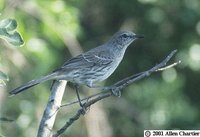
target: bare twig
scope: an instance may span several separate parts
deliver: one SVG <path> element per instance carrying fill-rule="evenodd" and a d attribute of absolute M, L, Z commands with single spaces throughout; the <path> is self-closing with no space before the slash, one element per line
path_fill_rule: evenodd
<path fill-rule="evenodd" d="M 168 66 L 166 66 L 167 62 L 172 58 L 177 51 L 178 50 L 174 50 L 160 63 L 156 65 L 152 68 L 146 71 L 142 72 L 137 75 L 133 75 L 117 82 L 111 86 L 107 88 L 107 93 L 105 90 L 101 92 L 91 96 L 88 98 L 82 99 L 84 100 L 88 100 L 84 105 L 85 108 L 88 108 L 95 103 L 99 101 L 108 97 L 109 97 L 114 94 L 115 95 L 119 96 L 121 95 L 121 91 L 129 85 L 139 80 L 140 80 L 145 77 L 149 76 L 151 73 L 164 70 L 175 66 L 181 62 L 174 63 Z M 85 114 L 85 110 L 82 108 L 80 108 L 75 115 L 68 120 L 63 127 L 54 134 L 53 137 L 57 137 L 60 135 L 70 126 L 77 120 L 81 117 L 80 116 Z M 74 102 L 62 105 L 62 107 L 77 103 L 77 101 L 74 101 Z M 109 91 L 111 92 L 108 92 Z"/>
<path fill-rule="evenodd" d="M 85 101 L 97 96 L 103 93 L 103 92 L 107 92 L 108 91 L 104 91 L 97 93 L 87 97 L 88 98 L 81 99 L 81 101 Z M 61 105 L 59 109 L 63 107 L 66 107 L 80 102 L 77 100 L 75 101 L 74 101 L 67 103 Z"/>
<path fill-rule="evenodd" d="M 116 83 L 112 86 L 111 87 L 114 94 L 116 95 L 121 94 L 117 92 L 119 92 L 126 87 L 131 84 L 134 83 L 134 82 L 139 80 L 150 75 L 151 73 L 155 72 L 160 68 L 164 68 L 162 67 L 166 66 L 166 64 L 174 55 L 177 51 L 178 50 L 173 50 L 162 62 L 156 65 L 152 68 L 148 70 L 141 73 L 142 74 L 136 77 L 134 76 L 136 75 L 133 75 L 122 80 Z"/>
<path fill-rule="evenodd" d="M 0 117 L 0 122 L 13 122 L 15 120 L 5 117 Z"/>
<path fill-rule="evenodd" d="M 80 116 L 85 114 L 85 110 L 84 108 L 80 108 L 75 115 L 68 120 L 64 126 L 53 135 L 53 137 L 57 137 L 63 133 L 71 124 L 80 118 Z M 112 95 L 112 94 L 111 92 L 107 92 L 107 93 L 101 95 L 97 97 L 96 98 L 89 101 L 84 104 L 84 107 L 87 108 L 88 108 L 93 104 Z"/>
<path fill-rule="evenodd" d="M 162 68 L 160 68 L 156 71 L 162 71 L 173 67 L 181 63 L 180 59 L 178 62 L 172 63 L 172 64 Z"/>

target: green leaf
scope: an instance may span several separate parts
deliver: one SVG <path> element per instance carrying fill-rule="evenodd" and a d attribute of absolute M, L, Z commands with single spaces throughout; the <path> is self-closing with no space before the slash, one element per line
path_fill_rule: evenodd
<path fill-rule="evenodd" d="M 9 43 L 16 46 L 20 46 L 24 44 L 24 42 L 20 34 L 20 33 L 15 30 L 17 28 L 17 24 L 16 20 L 12 19 L 5 19 L 1 21 L 0 22 L 0 37 L 7 41 Z"/>
<path fill-rule="evenodd" d="M 8 32 L 9 31 L 13 31 L 17 28 L 17 24 L 16 20 L 12 19 L 5 19 L 1 21 L 0 22 L 0 28 L 6 28 Z"/>
<path fill-rule="evenodd" d="M 7 84 L 4 82 L 9 81 L 9 79 L 7 75 L 1 71 L 0 72 L 0 86 L 5 85 Z"/>

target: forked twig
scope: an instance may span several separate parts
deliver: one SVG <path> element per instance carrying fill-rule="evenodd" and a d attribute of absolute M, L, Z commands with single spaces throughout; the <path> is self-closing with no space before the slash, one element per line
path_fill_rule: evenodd
<path fill-rule="evenodd" d="M 174 50 L 160 63 L 156 65 L 152 68 L 146 71 L 139 73 L 137 74 L 139 75 L 133 75 L 117 82 L 108 88 L 106 92 L 105 90 L 99 93 L 93 95 L 87 98 L 81 100 L 89 100 L 84 104 L 85 108 L 88 108 L 95 103 L 101 100 L 111 96 L 114 95 L 120 96 L 122 90 L 131 84 L 143 78 L 148 76 L 154 72 L 162 71 L 168 69 L 177 65 L 181 62 L 179 61 L 174 63 L 170 65 L 166 66 L 167 62 L 172 58 L 177 51 L 178 50 Z M 77 120 L 81 117 L 80 116 L 85 114 L 85 110 L 82 108 L 80 108 L 76 113 L 76 114 L 69 119 L 62 128 L 58 130 L 54 135 L 53 133 L 53 137 L 57 137 L 60 135 L 70 126 Z M 60 107 L 68 106 L 77 103 L 77 101 L 74 101 L 74 102 L 66 104 L 64 104 Z"/>

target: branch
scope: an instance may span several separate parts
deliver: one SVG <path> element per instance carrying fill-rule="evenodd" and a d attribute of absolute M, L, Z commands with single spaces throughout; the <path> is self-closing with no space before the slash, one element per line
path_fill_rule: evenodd
<path fill-rule="evenodd" d="M 167 62 L 172 58 L 177 51 L 178 50 L 174 50 L 160 63 L 156 65 L 152 68 L 146 71 L 139 73 L 135 75 L 135 74 L 131 76 L 119 81 L 112 85 L 113 86 L 108 87 L 101 92 L 91 96 L 85 99 L 81 99 L 83 100 L 87 100 L 84 106 L 86 109 L 88 108 L 95 103 L 101 100 L 111 96 L 114 95 L 119 97 L 121 95 L 121 91 L 129 85 L 143 78 L 148 76 L 154 72 L 161 71 L 175 66 L 181 62 L 179 61 L 170 65 L 166 66 Z M 76 114 L 69 119 L 62 128 L 57 131 L 53 136 L 53 137 L 57 137 L 62 134 L 66 130 L 77 120 L 81 117 L 80 116 L 85 114 L 85 112 L 84 108 L 80 108 L 76 113 Z M 77 101 L 74 101 L 74 102 L 62 105 L 61 107 L 68 106 L 77 103 Z"/>
<path fill-rule="evenodd" d="M 5 117 L 0 117 L 0 122 L 13 122 L 15 120 Z"/>
<path fill-rule="evenodd" d="M 158 71 L 159 71 L 159 69 L 164 67 L 166 68 L 170 68 L 169 66 L 173 67 L 175 65 L 170 65 L 166 67 L 165 67 L 167 63 L 174 55 L 177 51 L 178 50 L 173 50 L 163 61 L 152 68 L 146 71 L 142 72 L 141 73 L 141 74 L 136 77 L 134 76 L 136 75 L 133 75 L 122 80 L 116 83 L 112 86 L 111 85 L 111 89 L 114 95 L 119 96 L 121 95 L 121 92 L 120 91 L 129 85 L 143 78 L 148 76 L 152 73 Z M 178 64 L 181 62 L 179 61 L 176 63 L 174 64 Z"/>
<path fill-rule="evenodd" d="M 51 136 L 52 132 L 52 128 L 54 124 L 55 119 L 58 111 L 57 111 L 61 104 L 62 99 L 65 89 L 65 88 L 67 81 L 54 81 L 54 82 L 51 89 L 51 94 L 48 101 L 46 108 L 43 114 L 42 120 L 41 120 L 38 132 L 37 137 L 47 137 Z"/>

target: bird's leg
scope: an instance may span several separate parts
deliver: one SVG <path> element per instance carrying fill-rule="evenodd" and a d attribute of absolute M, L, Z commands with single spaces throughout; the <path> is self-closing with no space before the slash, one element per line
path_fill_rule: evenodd
<path fill-rule="evenodd" d="M 117 87 L 113 88 L 115 87 L 106 87 L 98 85 L 92 84 L 88 84 L 86 85 L 90 88 L 97 88 L 105 91 L 110 90 L 112 91 L 113 95 L 117 96 L 118 97 L 119 97 L 121 96 L 121 92 Z"/>
<path fill-rule="evenodd" d="M 82 104 L 79 94 L 79 85 L 77 84 L 75 84 L 75 87 L 77 96 L 79 103 L 79 104 L 82 109 L 82 114 L 84 115 L 85 114 L 87 110 L 86 111 L 87 107 L 86 109 L 85 104 L 86 103 Z"/>
<path fill-rule="evenodd" d="M 91 85 L 86 85 L 90 88 L 94 88 L 103 89 L 105 87 L 98 85 L 93 85 L 95 84 Z"/>
<path fill-rule="evenodd" d="M 86 85 L 90 88 L 95 88 L 103 90 L 109 89 L 107 88 L 109 87 L 105 87 L 103 86 L 90 83 L 89 83 Z"/>
<path fill-rule="evenodd" d="M 76 92 L 77 97 L 79 102 L 79 104 L 82 108 L 84 106 L 81 101 L 79 94 L 79 85 L 78 84 L 74 84 Z"/>

